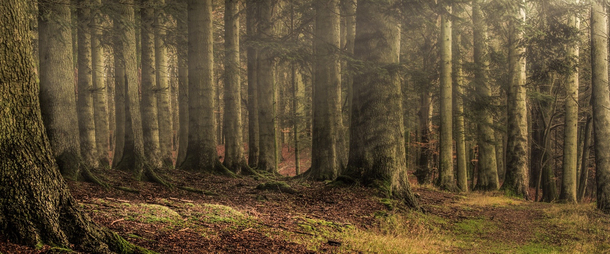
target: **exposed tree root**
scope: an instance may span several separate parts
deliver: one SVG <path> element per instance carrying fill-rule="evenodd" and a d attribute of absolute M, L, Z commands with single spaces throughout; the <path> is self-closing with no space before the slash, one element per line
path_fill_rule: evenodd
<path fill-rule="evenodd" d="M 144 174 L 148 181 L 160 184 L 170 189 L 172 189 L 174 186 L 161 178 L 152 168 L 148 167 L 145 168 Z"/>
<path fill-rule="evenodd" d="M 93 174 L 89 168 L 83 168 L 81 171 L 81 175 L 84 181 L 100 185 L 101 186 L 107 188 L 111 187 L 110 186 L 109 184 L 101 180 Z"/>
<path fill-rule="evenodd" d="M 113 188 L 123 191 L 131 193 L 139 194 L 140 192 L 140 190 L 134 189 L 128 187 L 120 186 L 110 186 Z"/>
<path fill-rule="evenodd" d="M 219 196 L 218 194 L 211 191 L 208 191 L 202 190 L 187 186 L 175 186 L 179 189 L 195 193 L 202 194 L 208 196 Z"/>

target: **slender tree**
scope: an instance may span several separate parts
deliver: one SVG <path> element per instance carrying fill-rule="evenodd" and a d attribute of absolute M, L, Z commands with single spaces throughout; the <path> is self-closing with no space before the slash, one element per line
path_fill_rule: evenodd
<path fill-rule="evenodd" d="M 156 85 L 155 93 L 157 103 L 158 121 L 159 149 L 161 162 L 164 167 L 173 167 L 173 157 L 172 153 L 173 149 L 172 140 L 173 134 L 172 113 L 170 97 L 171 92 L 168 73 L 167 58 L 167 46 L 166 42 L 167 18 L 164 10 L 166 6 L 165 0 L 154 0 L 154 40 Z"/>
<path fill-rule="evenodd" d="M 610 141 L 610 101 L 610 93 L 608 85 L 608 42 L 607 35 L 608 29 L 607 6 L 605 1 L 601 0 L 592 0 L 591 5 L 591 47 L 592 93 L 593 118 L 594 132 L 595 160 L 596 167 L 597 197 L 597 208 L 606 214 L 610 213 Z"/>
<path fill-rule="evenodd" d="M 178 107 L 179 120 L 178 141 L 178 151 L 176 161 L 176 167 L 180 167 L 185 160 L 188 146 L 188 141 L 189 115 L 188 111 L 189 107 L 188 94 L 188 38 L 187 15 L 188 17 L 187 4 L 185 1 L 177 1 L 179 13 L 176 15 L 177 29 L 177 34 L 176 38 L 177 42 L 178 74 L 178 88 L 179 92 Z"/>
<path fill-rule="evenodd" d="M 109 119 L 107 103 L 108 103 L 107 96 L 108 92 L 104 78 L 104 49 L 102 45 L 103 36 L 102 34 L 104 18 L 100 9 L 103 8 L 101 0 L 94 0 L 91 5 L 92 9 L 91 32 L 91 49 L 92 71 L 93 95 L 93 104 L 94 110 L 96 146 L 98 154 L 97 156 L 101 166 L 105 167 L 109 167 Z"/>
<path fill-rule="evenodd" d="M 487 29 L 481 8 L 481 4 L 486 0 L 473 0 L 473 12 L 472 16 L 473 22 L 473 38 L 475 73 L 475 84 L 477 97 L 479 121 L 478 126 L 479 138 L 478 180 L 475 189 L 482 190 L 497 190 L 499 187 L 499 181 L 497 171 L 496 155 L 494 141 L 493 118 L 488 105 L 491 96 L 491 92 L 488 77 L 489 56 L 486 49 Z"/>
<path fill-rule="evenodd" d="M 0 232 L 12 242 L 27 245 L 33 247 L 45 244 L 75 249 L 86 253 L 106 253 L 115 252 L 120 253 L 147 252 L 130 244 L 116 234 L 95 224 L 79 207 L 78 203 L 72 196 L 55 163 L 51 145 L 45 131 L 41 115 L 41 104 L 38 96 L 39 88 L 37 83 L 31 43 L 30 26 L 30 8 L 27 1 L 15 0 L 8 0 L 0 2 L 0 41 L 0 63 L 0 100 L 4 108 L 0 112 L 0 176 L 0 184 L 3 194 L 0 200 Z M 47 2 L 40 2 L 43 8 L 57 8 L 57 6 L 49 6 Z M 45 23 L 45 29 L 52 27 Z"/>
<path fill-rule="evenodd" d="M 78 96 L 77 109 L 80 145 L 81 165 L 88 168 L 94 168 L 98 167 L 98 157 L 96 145 L 95 124 L 94 118 L 93 99 L 92 67 L 91 50 L 91 9 L 89 1 L 79 0 L 77 8 L 77 19 L 78 27 L 77 31 L 78 45 L 78 56 L 77 63 L 78 69 L 77 90 Z"/>
<path fill-rule="evenodd" d="M 356 59 L 363 62 L 365 66 L 354 79 L 354 103 L 351 110 L 350 151 L 347 174 L 361 180 L 364 184 L 375 185 L 384 189 L 390 195 L 401 200 L 411 207 L 419 207 L 418 202 L 411 190 L 407 177 L 403 130 L 401 87 L 395 66 L 399 63 L 400 41 L 400 26 L 393 14 L 386 12 L 387 8 L 392 5 L 395 1 L 384 1 L 362 0 L 358 2 L 357 17 L 357 28 L 355 46 L 355 55 Z"/>
<path fill-rule="evenodd" d="M 453 126 L 453 115 L 452 106 L 453 102 L 452 91 L 452 49 L 451 45 L 452 39 L 452 23 L 451 21 L 452 9 L 450 5 L 444 8 L 441 17 L 441 28 L 440 39 L 441 45 L 440 49 L 441 63 L 440 88 L 440 113 L 441 117 L 440 136 L 440 154 L 439 175 L 438 184 L 441 189 L 454 191 L 456 188 L 454 177 L 453 158 L 453 134 L 452 130 Z"/>
<path fill-rule="evenodd" d="M 453 65 L 452 63 L 453 96 L 454 130 L 456 145 L 457 169 L 457 188 L 463 192 L 468 192 L 468 177 L 467 173 L 468 167 L 468 162 L 467 158 L 464 116 L 463 89 L 464 81 L 462 67 L 461 32 L 458 25 L 454 25 L 452 31 L 452 38 L 453 42 L 452 57 Z M 454 14 L 457 18 L 456 20 L 461 20 L 463 11 L 461 6 L 458 4 L 454 4 L 453 8 Z"/>
<path fill-rule="evenodd" d="M 525 1 L 518 1 L 511 10 L 514 14 L 511 19 L 510 26 L 509 68 L 510 74 L 510 82 L 508 92 L 508 99 L 507 103 L 508 107 L 508 132 L 507 151 L 506 155 L 507 161 L 507 169 L 504 183 L 502 189 L 510 191 L 515 195 L 522 196 L 527 199 L 528 197 L 529 172 L 528 168 L 528 128 L 527 119 L 526 70 L 525 47 L 519 46 L 524 37 L 525 7 Z"/>
<path fill-rule="evenodd" d="M 248 164 L 253 167 L 258 164 L 259 148 L 259 142 L 258 99 L 257 76 L 258 72 L 257 61 L 257 48 L 254 44 L 254 42 L 257 38 L 257 7 L 256 0 L 246 0 L 246 19 L 247 33 L 249 41 L 247 45 L 247 65 L 248 87 L 248 157 Z"/>
<path fill-rule="evenodd" d="M 72 48 L 72 31 L 67 24 L 71 23 L 70 0 L 40 0 L 38 9 L 40 13 L 38 17 L 40 73 L 40 100 L 44 125 L 50 141 L 53 154 L 63 175 L 69 178 L 75 178 L 79 175 L 80 159 L 80 146 L 78 124 L 74 91 L 75 84 Z"/>

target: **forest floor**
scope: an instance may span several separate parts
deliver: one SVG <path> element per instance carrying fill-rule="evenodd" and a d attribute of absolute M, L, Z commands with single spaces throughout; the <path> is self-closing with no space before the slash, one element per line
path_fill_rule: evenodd
<path fill-rule="evenodd" d="M 575 205 L 535 203 L 504 196 L 501 192 L 457 194 L 440 191 L 430 186 L 413 186 L 426 213 L 408 210 L 396 201 L 382 198 L 372 189 L 353 186 L 337 186 L 331 183 L 302 181 L 285 178 L 281 179 L 228 178 L 174 170 L 160 174 L 177 186 L 181 185 L 207 191 L 207 195 L 175 188 L 171 189 L 153 183 L 136 181 L 127 173 L 114 170 L 94 171 L 112 185 L 137 189 L 139 193 L 132 193 L 88 183 L 69 181 L 69 187 L 85 212 L 98 223 L 113 230 L 131 242 L 159 253 L 315 253 L 319 252 L 340 253 L 436 253 L 440 252 L 465 253 L 610 253 L 610 216 L 598 212 L 591 203 Z M 0 235 L 0 253 L 39 253 L 49 249 L 35 250 L 9 243 Z M 263 190 L 256 188 L 261 184 L 280 180 L 289 185 Z"/>

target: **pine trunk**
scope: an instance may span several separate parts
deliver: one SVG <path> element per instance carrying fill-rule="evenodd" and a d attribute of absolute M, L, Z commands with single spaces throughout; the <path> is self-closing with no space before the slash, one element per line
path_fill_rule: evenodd
<path fill-rule="evenodd" d="M 173 155 L 172 157 L 173 145 L 172 139 L 173 133 L 173 121 L 171 105 L 171 91 L 168 73 L 167 56 L 167 47 L 166 43 L 167 39 L 166 32 L 167 28 L 165 11 L 165 0 L 155 0 L 154 10 L 155 14 L 154 23 L 155 65 L 156 71 L 156 94 L 158 118 L 159 149 L 161 162 L 164 168 L 173 168 Z"/>
<path fill-rule="evenodd" d="M 100 166 L 105 167 L 109 167 L 109 124 L 107 92 L 108 92 L 104 78 L 104 50 L 102 45 L 103 17 L 101 12 L 102 4 L 101 0 L 94 0 L 92 6 L 92 10 L 91 47 L 92 71 L 93 95 L 94 114 L 95 124 L 95 131 L 97 154 Z"/>
<path fill-rule="evenodd" d="M 246 3 L 246 9 L 247 20 L 246 24 L 247 28 L 247 34 L 249 39 L 249 43 L 247 46 L 247 64 L 248 86 L 248 164 L 254 168 L 258 163 L 259 149 L 259 141 L 258 98 L 257 75 L 258 71 L 257 62 L 257 49 L 253 42 L 257 39 L 257 9 L 258 7 L 255 0 L 248 0 Z"/>
<path fill-rule="evenodd" d="M 446 7 L 447 12 L 441 15 L 441 23 L 440 54 L 441 58 L 440 93 L 440 116 L 441 120 L 440 127 L 440 154 L 439 173 L 438 186 L 442 189 L 452 191 L 456 190 L 456 186 L 454 178 L 453 147 L 453 134 L 452 130 L 453 126 L 452 95 L 452 46 L 451 48 L 452 37 L 451 6 Z"/>
<path fill-rule="evenodd" d="M 453 94 L 454 131 L 456 143 L 457 171 L 457 188 L 463 192 L 468 192 L 468 163 L 466 147 L 466 142 L 464 120 L 463 85 L 464 81 L 462 68 L 461 37 L 461 31 L 454 29 L 460 26 L 455 26 L 452 31 L 453 47 L 452 54 L 453 66 Z M 460 19 L 462 16 L 462 11 L 457 4 L 454 7 L 454 15 Z"/>
<path fill-rule="evenodd" d="M 178 145 L 178 151 L 176 161 L 176 167 L 179 168 L 185 160 L 188 146 L 189 129 L 189 115 L 188 84 L 188 35 L 187 18 L 188 14 L 186 2 L 180 1 L 178 7 L 179 14 L 177 17 L 177 34 L 176 39 L 177 39 L 178 77 L 178 93 L 179 100 L 178 105 L 179 116 Z"/>

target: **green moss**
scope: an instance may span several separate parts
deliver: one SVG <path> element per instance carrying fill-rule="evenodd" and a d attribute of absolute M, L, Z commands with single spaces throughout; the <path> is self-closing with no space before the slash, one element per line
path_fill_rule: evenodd
<path fill-rule="evenodd" d="M 395 203 L 396 201 L 392 199 L 388 198 L 382 198 L 381 200 L 380 198 L 380 203 L 384 205 L 388 210 L 393 210 L 395 207 Z"/>
<path fill-rule="evenodd" d="M 498 230 L 498 228 L 496 224 L 487 220 L 483 219 L 468 219 L 462 221 L 455 224 L 455 230 L 460 234 L 464 236 L 471 237 L 477 237 L 482 234 L 486 234 L 494 232 Z"/>
<path fill-rule="evenodd" d="M 280 181 L 273 181 L 269 182 L 260 184 L 255 189 L 283 192 L 289 193 L 293 194 L 298 192 L 291 187 L 291 186 L 284 182 Z"/>

